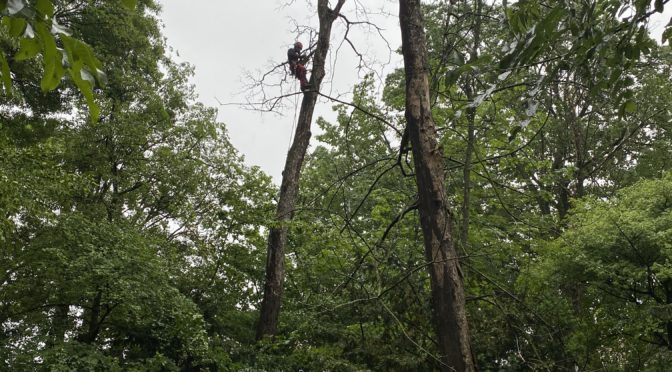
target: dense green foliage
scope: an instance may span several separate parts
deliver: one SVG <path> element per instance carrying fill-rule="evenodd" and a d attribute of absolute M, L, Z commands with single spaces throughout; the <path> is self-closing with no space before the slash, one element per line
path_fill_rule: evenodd
<path fill-rule="evenodd" d="M 255 343 L 254 332 L 265 258 L 265 237 L 277 191 L 264 173 L 244 165 L 213 110 L 198 103 L 188 81 L 192 70 L 167 58 L 155 1 L 28 1 L 31 6 L 53 4 L 55 9 L 25 23 L 55 20 L 69 29 L 72 36 L 39 34 L 35 39 L 10 30 L 20 17 L 3 15 L 0 51 L 10 67 L 0 70 L 6 89 L 0 104 L 0 370 L 257 370 L 412 371 L 437 369 L 436 343 L 430 315 L 429 289 L 410 153 L 402 147 L 404 92 L 402 70 L 388 75 L 381 100 L 377 98 L 374 77 L 363 78 L 353 89 L 353 106 L 336 105 L 337 121 L 317 120 L 321 132 L 303 170 L 299 208 L 291 225 L 286 264 L 287 273 L 279 336 Z M 644 27 L 648 16 L 664 3 L 608 1 L 594 2 L 541 2 L 435 4 L 426 6 L 433 108 L 446 161 L 445 168 L 465 282 L 472 347 L 480 370 L 665 370 L 672 362 L 672 115 L 671 50 L 650 39 Z M 68 39 L 90 49 L 108 82 L 88 93 L 72 75 L 63 81 L 63 64 L 50 62 L 50 45 L 67 50 Z M 33 58 L 13 58 L 26 43 L 43 45 L 29 53 Z M 90 115 L 88 107 L 94 99 L 100 114 Z"/>
<path fill-rule="evenodd" d="M 89 45 L 77 38 L 70 35 L 70 31 L 59 22 L 70 22 L 67 16 L 73 16 L 71 12 L 80 7 L 82 3 L 46 0 L 5 0 L 0 2 L 2 13 L 0 17 L 0 28 L 4 43 L 10 47 L 0 52 L 0 77 L 2 81 L 2 92 L 6 96 L 12 96 L 12 72 L 16 73 L 16 64 L 39 56 L 43 66 L 40 86 L 43 92 L 54 91 L 66 74 L 86 98 L 93 120 L 99 116 L 99 108 L 94 99 L 93 90 L 96 85 L 104 85 L 107 79 L 100 62 Z M 135 8 L 137 0 L 121 0 L 112 3 L 122 14 Z"/>
<path fill-rule="evenodd" d="M 68 83 L 46 95 L 26 84 L 12 100 L 3 102 L 0 153 L 1 267 L 0 317 L 3 325 L 0 347 L 0 369 L 27 370 L 42 366 L 57 370 L 188 369 L 227 363 L 228 355 L 211 334 L 217 334 L 219 319 L 232 310 L 249 309 L 254 297 L 242 284 L 259 278 L 259 226 L 270 209 L 272 190 L 267 176 L 246 167 L 226 139 L 225 127 L 215 121 L 215 111 L 194 102 L 188 66 L 177 65 L 165 58 L 153 1 L 140 1 L 136 12 L 120 18 L 116 3 L 81 3 L 69 20 L 73 33 L 87 43 L 107 66 L 108 85 L 95 95 L 102 116 L 92 123 Z M 41 65 L 37 63 L 20 66 L 27 76 L 39 75 Z"/>
<path fill-rule="evenodd" d="M 521 283 L 538 302 L 538 310 L 555 323 L 572 325 L 565 330 L 567 350 L 586 369 L 603 368 L 625 370 L 663 370 L 671 364 L 670 346 L 672 339 L 672 264 L 671 236 L 672 232 L 672 173 L 660 179 L 641 181 L 618 192 L 617 196 L 607 201 L 588 198 L 577 205 L 569 219 L 570 228 L 558 239 L 540 248 L 540 257 L 530 268 L 530 273 L 521 278 Z M 539 286 L 543 283 L 553 288 L 558 288 L 568 296 L 558 296 Z"/>

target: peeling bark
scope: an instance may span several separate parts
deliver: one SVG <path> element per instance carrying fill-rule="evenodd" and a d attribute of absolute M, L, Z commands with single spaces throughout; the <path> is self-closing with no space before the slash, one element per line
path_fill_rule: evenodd
<path fill-rule="evenodd" d="M 425 35 L 420 0 L 400 0 L 400 21 L 406 80 L 406 118 L 410 141 L 412 146 L 419 199 L 418 207 L 424 239 L 426 259 L 431 263 L 428 267 L 430 274 L 433 318 L 437 334 L 441 361 L 443 371 L 474 371 L 475 367 L 471 353 L 466 315 L 463 281 L 451 230 L 452 219 L 445 193 L 442 149 L 437 140 L 438 136 L 431 112 Z"/>

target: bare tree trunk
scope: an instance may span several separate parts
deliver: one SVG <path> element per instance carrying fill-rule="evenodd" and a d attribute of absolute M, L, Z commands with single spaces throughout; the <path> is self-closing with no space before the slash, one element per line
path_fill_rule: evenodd
<path fill-rule="evenodd" d="M 467 110 L 467 119 L 468 123 L 467 138 L 467 144 L 465 154 L 463 172 L 464 187 L 463 192 L 462 215 L 463 216 L 460 234 L 460 240 L 462 251 L 466 253 L 469 236 L 470 208 L 471 190 L 472 186 L 471 183 L 472 161 L 475 143 L 475 131 L 476 107 L 470 106 Z M 472 48 L 470 52 L 470 61 L 475 61 L 478 57 L 478 52 L 480 44 L 481 22 L 482 24 L 481 12 L 482 4 L 481 0 L 475 0 L 474 9 L 475 18 L 473 32 L 473 41 Z M 476 79 L 472 76 L 465 83 L 463 89 L 468 100 L 473 101 L 475 95 L 476 85 Z"/>
<path fill-rule="evenodd" d="M 406 78 L 406 117 L 410 140 L 412 146 L 419 199 L 418 208 L 423 232 L 426 257 L 429 263 L 432 299 L 433 318 L 437 332 L 443 371 L 476 371 L 470 348 L 468 329 L 465 307 L 465 298 L 462 278 L 451 230 L 451 218 L 445 192 L 442 150 L 437 141 L 437 131 L 431 115 L 426 50 L 426 42 L 420 0 L 400 0 L 400 21 Z"/>
<path fill-rule="evenodd" d="M 471 183 L 472 161 L 475 142 L 475 108 L 468 108 L 467 111 L 468 129 L 467 138 L 467 147 L 465 151 L 465 157 L 463 169 L 463 181 L 464 183 L 462 209 L 462 222 L 460 232 L 460 245 L 463 252 L 467 252 L 467 247 L 469 239 L 470 208 L 471 204 L 471 191 L 472 187 Z M 470 95 L 471 89 L 468 89 L 467 98 L 472 100 L 473 94 L 471 98 Z"/>
<path fill-rule="evenodd" d="M 59 304 L 54 307 L 54 313 L 52 319 L 51 326 L 49 332 L 49 339 L 47 342 L 47 348 L 51 348 L 55 346 L 63 343 L 65 339 L 65 335 L 69 325 L 68 318 L 68 314 L 69 306 L 64 304 Z"/>
<path fill-rule="evenodd" d="M 91 307 L 84 312 L 83 321 L 83 329 L 85 333 L 79 335 L 79 341 L 88 344 L 93 344 L 97 338 L 100 328 L 100 317 L 101 309 L 102 291 L 98 290 L 92 301 Z"/>
<path fill-rule="evenodd" d="M 665 291 L 666 297 L 666 305 L 672 305 L 672 279 L 668 279 L 664 281 L 663 286 Z M 672 320 L 668 320 L 666 323 L 667 342 L 667 346 L 668 350 L 672 351 Z"/>
<path fill-rule="evenodd" d="M 325 66 L 326 58 L 329 48 L 332 25 L 346 0 L 339 0 L 333 9 L 329 9 L 329 0 L 318 0 L 318 14 L 320 25 L 318 42 L 316 48 L 313 61 L 313 68 L 310 83 L 310 90 L 304 94 L 293 142 L 288 153 L 283 175 L 275 219 L 276 224 L 272 226 L 269 233 L 264 292 L 256 335 L 257 341 L 267 335 L 276 335 L 283 291 L 284 273 L 284 252 L 287 239 L 288 229 L 287 223 L 292 219 L 298 194 L 300 173 L 311 135 L 310 128 L 320 86 L 325 74 Z"/>

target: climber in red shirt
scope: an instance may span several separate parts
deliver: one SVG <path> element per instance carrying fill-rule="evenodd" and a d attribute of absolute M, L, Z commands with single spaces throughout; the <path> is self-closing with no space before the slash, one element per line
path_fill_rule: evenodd
<path fill-rule="evenodd" d="M 309 84 L 306 75 L 307 72 L 302 59 L 304 59 L 301 54 L 303 47 L 302 43 L 297 41 L 294 45 L 294 47 L 288 50 L 287 54 L 289 66 L 291 74 L 297 78 L 300 82 L 300 86 L 302 91 L 303 91 L 309 88 Z"/>

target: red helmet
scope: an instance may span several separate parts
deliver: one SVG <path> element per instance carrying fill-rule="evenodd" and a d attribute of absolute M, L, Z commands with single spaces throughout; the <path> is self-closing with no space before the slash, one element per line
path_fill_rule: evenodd
<path fill-rule="evenodd" d="M 296 43 L 295 41 L 294 47 L 295 49 L 299 49 L 299 50 L 303 48 L 303 44 L 301 42 L 297 41 Z"/>

